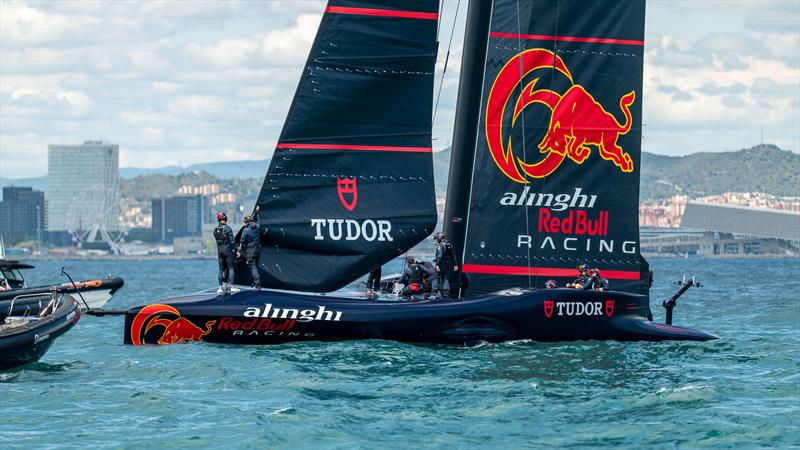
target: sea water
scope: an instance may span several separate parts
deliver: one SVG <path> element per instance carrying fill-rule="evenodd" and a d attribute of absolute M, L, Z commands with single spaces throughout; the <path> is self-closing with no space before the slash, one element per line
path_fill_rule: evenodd
<path fill-rule="evenodd" d="M 301 343 L 255 347 L 202 344 L 133 347 L 122 345 L 123 317 L 83 317 L 74 329 L 58 339 L 40 362 L 19 370 L 0 372 L 0 448 L 5 448 L 327 448 L 641 448 L 800 447 L 800 260 L 794 259 L 651 260 L 656 276 L 651 302 L 656 321 L 664 321 L 660 302 L 678 288 L 671 283 L 685 274 L 697 276 L 705 287 L 691 290 L 677 303 L 675 324 L 697 327 L 720 336 L 719 341 L 646 343 L 590 342 L 553 343 L 513 342 L 470 348 L 442 345 L 417 345 L 378 340 L 328 343 Z M 107 307 L 122 308 L 214 285 L 217 261 L 111 261 L 38 262 L 36 270 L 27 272 L 31 284 L 65 281 L 57 275 L 63 264 L 76 280 L 112 274 L 125 278 L 126 285 Z"/>

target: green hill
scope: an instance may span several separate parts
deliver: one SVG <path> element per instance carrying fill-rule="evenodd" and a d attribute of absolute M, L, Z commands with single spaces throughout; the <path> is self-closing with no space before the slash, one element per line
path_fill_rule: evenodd
<path fill-rule="evenodd" d="M 681 157 L 673 157 L 644 153 L 642 157 L 641 200 L 649 200 L 666 197 L 677 194 L 683 194 L 695 197 L 720 194 L 726 192 L 761 192 L 779 196 L 800 196 L 800 155 L 779 148 L 773 145 L 760 145 L 750 148 L 732 152 L 716 153 L 697 153 Z"/>
<path fill-rule="evenodd" d="M 752 148 L 732 152 L 712 153 L 697 153 L 680 157 L 673 157 L 643 152 L 642 157 L 641 187 L 640 200 L 647 201 L 682 194 L 694 197 L 720 194 L 726 192 L 762 192 L 781 197 L 786 196 L 800 196 L 800 155 L 792 152 L 783 150 L 773 145 L 760 145 Z M 436 179 L 437 195 L 445 195 L 450 154 L 449 148 L 433 154 Z"/>

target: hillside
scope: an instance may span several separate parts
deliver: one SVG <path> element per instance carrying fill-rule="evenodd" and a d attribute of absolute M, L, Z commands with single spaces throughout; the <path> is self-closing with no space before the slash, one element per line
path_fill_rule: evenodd
<path fill-rule="evenodd" d="M 800 195 L 800 155 L 779 148 L 773 145 L 762 145 L 733 152 L 717 153 L 697 153 L 681 157 L 673 157 L 644 153 L 642 159 L 641 200 L 649 200 L 666 197 L 677 194 L 685 194 L 694 197 L 720 194 L 726 192 L 762 192 L 781 197 Z"/>
<path fill-rule="evenodd" d="M 762 192 L 778 196 L 800 196 L 800 155 L 779 148 L 773 145 L 763 145 L 733 152 L 715 153 L 697 153 L 680 157 L 663 156 L 644 152 L 642 158 L 641 200 L 646 201 L 678 194 L 684 194 L 694 197 L 720 194 L 724 192 Z M 139 198 L 149 198 L 173 194 L 181 184 L 202 184 L 208 182 L 220 182 L 224 191 L 250 196 L 260 187 L 269 160 L 205 163 L 186 167 L 170 166 L 156 169 L 120 168 L 121 195 Z M 433 153 L 437 195 L 445 196 L 449 168 L 450 148 Z M 24 179 L 0 179 L 0 186 L 10 185 L 29 186 L 42 190 L 46 189 L 46 177 Z M 232 178 L 245 179 L 236 182 Z"/>
<path fill-rule="evenodd" d="M 681 157 L 666 156 L 643 152 L 640 199 L 644 201 L 667 197 L 678 194 L 683 194 L 695 197 L 721 194 L 725 192 L 761 192 L 781 196 L 800 196 L 800 155 L 779 148 L 773 145 L 765 145 L 732 152 L 716 153 L 697 153 Z M 443 195 L 446 190 L 450 148 L 434 153 L 434 165 L 436 176 L 437 194 Z"/>

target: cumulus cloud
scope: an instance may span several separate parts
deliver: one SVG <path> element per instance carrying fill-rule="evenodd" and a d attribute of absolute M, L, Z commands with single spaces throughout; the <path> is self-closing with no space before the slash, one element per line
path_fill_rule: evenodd
<path fill-rule="evenodd" d="M 32 2 L 2 0 L 0 9 L 0 176 L 31 176 L 45 173 L 47 144 L 102 139 L 121 144 L 121 165 L 149 167 L 228 159 L 261 159 L 271 155 L 326 2 L 319 0 L 250 1 L 128 1 Z M 645 150 L 674 154 L 698 150 L 733 150 L 750 145 L 759 138 L 762 127 L 775 142 L 795 150 L 800 146 L 798 105 L 800 101 L 800 35 L 796 24 L 800 17 L 797 2 L 736 2 L 721 11 L 718 2 L 676 1 L 648 5 L 644 95 Z M 434 89 L 438 104 L 434 126 L 435 149 L 451 144 L 467 2 L 461 2 L 458 20 L 453 24 L 457 2 L 445 1 Z M 454 28 L 454 41 L 448 59 L 447 44 Z"/>

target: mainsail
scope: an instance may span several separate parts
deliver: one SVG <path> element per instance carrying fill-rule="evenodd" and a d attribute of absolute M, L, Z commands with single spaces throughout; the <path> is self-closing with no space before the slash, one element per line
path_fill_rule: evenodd
<path fill-rule="evenodd" d="M 438 9 L 437 0 L 330 0 L 323 17 L 257 201 L 259 221 L 263 228 L 259 272 L 264 287 L 320 292 L 335 290 L 408 250 L 433 232 L 436 221 L 432 158 L 431 120 Z M 237 283 L 249 284 L 249 274 L 242 266 L 237 271 Z"/>
<path fill-rule="evenodd" d="M 645 0 L 617 1 L 560 0 L 549 2 L 509 0 L 493 1 L 484 64 L 480 65 L 483 81 L 480 96 L 471 189 L 463 250 L 463 271 L 469 276 L 472 295 L 510 287 L 541 287 L 547 279 L 554 278 L 562 285 L 577 275 L 575 268 L 580 262 L 599 268 L 613 289 L 647 294 L 649 268 L 639 252 L 638 218 Z M 445 221 L 447 230 L 463 227 L 464 217 L 447 207 Z"/>

